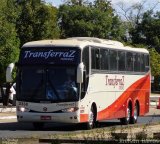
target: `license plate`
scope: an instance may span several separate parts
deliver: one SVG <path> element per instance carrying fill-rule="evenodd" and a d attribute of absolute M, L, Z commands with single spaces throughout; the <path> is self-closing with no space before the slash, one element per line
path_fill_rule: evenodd
<path fill-rule="evenodd" d="M 41 116 L 41 120 L 51 120 L 51 116 Z"/>

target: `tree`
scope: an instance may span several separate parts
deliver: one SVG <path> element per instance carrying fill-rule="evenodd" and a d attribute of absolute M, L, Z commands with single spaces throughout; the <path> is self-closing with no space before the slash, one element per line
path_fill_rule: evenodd
<path fill-rule="evenodd" d="M 73 4 L 72 1 L 71 1 L 60 6 L 59 9 L 59 24 L 61 31 L 61 37 L 66 37 L 85 36 L 93 37 L 106 38 L 121 39 L 123 36 L 123 31 L 121 26 L 121 22 L 118 17 L 119 16 L 115 16 L 114 11 L 112 7 L 110 2 L 106 0 L 96 0 L 92 3 L 87 3 L 87 1 L 81 1 L 75 0 Z"/>
<path fill-rule="evenodd" d="M 15 27 L 17 17 L 18 13 L 16 5 L 15 5 L 13 0 L 3 0 L 1 1 L 0 10 L 0 46 L 0 84 L 4 83 L 6 78 L 5 75 L 6 69 L 9 63 L 14 62 L 18 59 L 19 47 L 19 40 L 17 37 L 17 35 Z"/>
<path fill-rule="evenodd" d="M 148 46 L 149 47 L 155 47 L 158 52 L 160 52 L 160 13 L 158 12 L 155 14 L 153 14 L 153 11 L 148 11 L 143 14 L 143 19 L 142 17 L 141 23 L 138 24 L 135 28 L 130 31 L 131 36 L 132 34 L 132 39 L 133 43 L 135 43 L 142 44 L 142 43 Z"/>
<path fill-rule="evenodd" d="M 31 41 L 43 39 L 49 39 L 58 38 L 59 36 L 59 31 L 57 23 L 57 8 L 54 7 L 50 5 L 45 4 L 43 1 L 39 0 L 22 0 L 18 2 L 18 4 L 21 8 L 21 12 L 19 17 L 17 21 L 17 25 L 16 26 L 19 38 L 20 38 L 21 46 L 25 43 L 29 41 Z"/>
<path fill-rule="evenodd" d="M 144 14 L 140 27 L 141 28 L 141 32 L 144 36 L 144 39 L 147 45 L 154 47 L 155 47 L 158 52 L 160 52 L 160 12 L 155 13 L 157 14 L 152 15 L 152 11 L 151 13 L 150 11 L 145 13 Z"/>
<path fill-rule="evenodd" d="M 128 7 L 127 8 L 123 2 L 120 2 L 118 5 L 118 6 L 120 10 L 118 11 L 117 11 L 124 21 L 126 21 L 128 25 L 127 27 L 130 28 L 135 28 L 138 23 L 139 25 L 139 21 L 140 22 L 144 12 L 144 6 L 146 2 L 147 1 L 141 1 L 143 2 L 139 2 L 135 3 Z"/>
<path fill-rule="evenodd" d="M 160 62 L 159 64 L 160 60 L 160 56 L 158 52 L 153 48 L 152 48 L 149 50 L 150 54 L 150 60 L 151 64 L 150 62 L 151 68 L 151 73 L 153 77 L 154 75 L 154 85 L 153 83 L 154 90 L 158 90 L 159 85 L 160 73 Z"/>
<path fill-rule="evenodd" d="M 156 34 L 157 32 L 155 33 L 155 27 L 156 29 L 158 28 L 159 30 L 159 22 L 157 14 L 155 14 L 155 10 L 156 6 L 160 4 L 160 2 L 157 0 L 157 2 L 152 4 L 152 6 L 148 6 L 147 8 L 149 9 L 145 10 L 145 5 L 147 5 L 147 1 L 138 2 L 128 7 L 126 7 L 124 3 L 120 2 L 118 7 L 121 9 L 118 11 L 123 18 L 125 22 L 124 23 L 129 34 L 130 39 L 132 44 L 144 44 L 149 46 L 150 47 L 154 47 L 158 45 L 159 45 L 159 37 L 152 34 L 154 33 Z M 152 36 L 150 35 L 151 33 L 152 35 Z M 154 22 L 153 20 L 154 18 Z M 159 32 L 158 33 L 159 35 Z"/>

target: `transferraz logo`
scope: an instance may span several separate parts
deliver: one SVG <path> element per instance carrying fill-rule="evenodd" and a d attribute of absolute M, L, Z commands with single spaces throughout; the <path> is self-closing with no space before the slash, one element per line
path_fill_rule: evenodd
<path fill-rule="evenodd" d="M 66 52 L 62 52 L 50 50 L 49 51 L 45 52 L 47 51 L 43 52 L 45 51 L 38 52 L 26 51 L 25 50 L 24 59 L 31 58 L 42 58 L 46 59 L 51 58 L 64 58 L 69 59 L 67 58 L 71 59 L 75 57 L 75 55 L 76 51 L 74 50 L 70 50 Z"/>
<path fill-rule="evenodd" d="M 124 89 L 125 79 L 125 77 L 123 76 L 119 77 L 115 75 L 114 77 L 109 77 L 107 74 L 106 77 L 106 85 L 111 86 L 113 86 L 113 88 L 117 87 L 118 85 L 119 89 Z"/>

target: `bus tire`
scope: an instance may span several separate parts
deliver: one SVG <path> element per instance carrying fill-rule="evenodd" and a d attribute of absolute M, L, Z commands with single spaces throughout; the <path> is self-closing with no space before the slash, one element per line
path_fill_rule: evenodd
<path fill-rule="evenodd" d="M 33 125 L 34 129 L 39 130 L 43 128 L 44 127 L 44 123 L 42 122 L 33 122 Z"/>
<path fill-rule="evenodd" d="M 137 123 L 138 116 L 139 110 L 138 103 L 135 103 L 134 111 L 133 112 L 133 117 L 132 115 L 130 123 L 133 124 Z"/>
<path fill-rule="evenodd" d="M 126 114 L 127 112 L 126 117 L 120 119 L 120 122 L 124 125 L 128 125 L 130 123 L 131 119 L 131 105 L 128 105 L 126 112 Z"/>
<path fill-rule="evenodd" d="M 93 129 L 95 126 L 96 118 L 96 114 L 94 109 L 93 106 L 92 106 L 89 113 L 88 117 L 88 121 L 86 125 L 86 127 L 89 131 L 89 129 Z"/>

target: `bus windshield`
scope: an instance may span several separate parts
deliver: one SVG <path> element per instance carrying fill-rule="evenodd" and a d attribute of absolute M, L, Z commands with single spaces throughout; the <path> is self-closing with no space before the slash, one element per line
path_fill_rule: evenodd
<path fill-rule="evenodd" d="M 62 67 L 58 66 L 56 67 L 30 67 L 24 67 L 21 69 L 20 76 L 21 74 L 20 81 L 20 91 L 19 100 L 23 100 L 33 102 L 49 101 L 54 102 L 76 101 L 80 98 L 78 98 L 78 93 L 76 79 L 76 68 L 74 67 Z"/>

